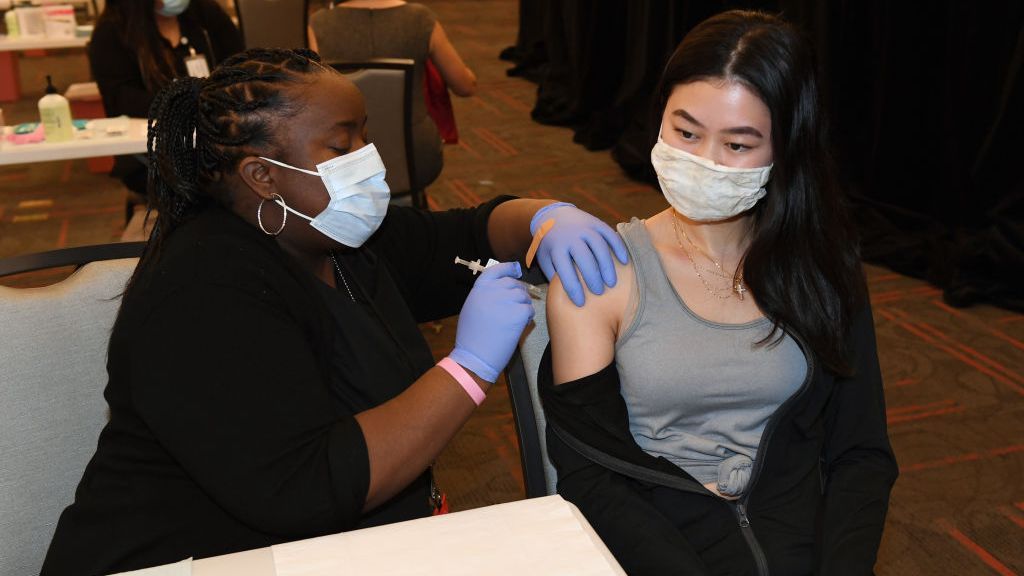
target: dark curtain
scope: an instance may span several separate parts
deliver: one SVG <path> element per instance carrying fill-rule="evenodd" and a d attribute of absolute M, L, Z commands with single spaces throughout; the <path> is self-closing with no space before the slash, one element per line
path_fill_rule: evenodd
<path fill-rule="evenodd" d="M 633 0 L 618 2 L 593 2 L 585 0 L 521 0 L 519 40 L 502 55 L 518 63 L 510 72 L 538 82 L 538 98 L 531 116 L 540 123 L 572 127 L 576 142 L 591 150 L 610 149 L 613 157 L 633 178 L 655 183 L 649 157 L 658 122 L 650 102 L 664 63 L 686 32 L 708 16 L 730 8 L 751 8 L 777 12 L 804 29 L 815 43 L 822 70 L 822 87 L 832 115 L 835 150 L 861 233 L 864 259 L 942 286 L 947 301 L 958 307 L 981 301 L 1024 311 L 1024 185 L 1015 168 L 1024 162 L 1024 81 L 1020 72 L 1024 56 L 1024 0 L 977 3 L 950 0 L 921 4 L 870 0 L 818 2 L 814 0 L 734 1 Z"/>
<path fill-rule="evenodd" d="M 828 3 L 822 25 L 824 84 L 830 98 L 841 165 L 858 219 L 865 259 L 943 287 L 947 302 L 961 307 L 981 300 L 1024 311 L 1024 221 L 1021 217 L 1024 184 L 1018 175 L 1023 155 L 1024 87 L 1020 72 L 1024 47 L 1024 3 L 1019 1 L 974 3 L 951 0 L 921 4 L 860 0 Z"/>

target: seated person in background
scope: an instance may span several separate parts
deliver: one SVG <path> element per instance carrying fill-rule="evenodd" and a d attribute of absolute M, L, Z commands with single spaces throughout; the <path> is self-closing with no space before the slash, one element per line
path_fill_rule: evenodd
<path fill-rule="evenodd" d="M 565 300 L 555 280 L 547 305 L 551 344 L 537 375 L 548 421 L 548 450 L 558 473 L 558 491 L 580 508 L 630 575 L 707 574 L 872 574 L 897 466 L 889 442 L 872 319 L 856 243 L 832 170 L 810 46 L 792 27 L 776 17 L 756 12 L 729 11 L 701 23 L 684 38 L 665 68 L 656 99 L 662 127 L 651 158 L 670 208 L 649 218 L 618 225 L 630 252 L 630 264 L 619 269 L 619 284 L 579 309 Z"/>
<path fill-rule="evenodd" d="M 625 246 L 610 227 L 578 209 L 545 201 L 498 197 L 474 208 L 435 212 L 391 206 L 381 158 L 365 140 L 366 107 L 358 88 L 307 50 L 251 50 L 227 60 L 207 79 L 179 78 L 158 94 L 150 117 L 149 182 L 157 223 L 123 297 L 109 345 L 107 398 L 111 415 L 76 492 L 75 501 L 61 514 L 42 574 L 104 574 L 251 549 L 287 541 L 427 516 L 441 503 L 429 465 L 475 409 L 509 359 L 533 311 L 526 289 L 516 279 L 537 219 L 555 220 L 536 251 L 544 268 L 576 279 L 575 262 L 594 291 L 615 283 L 612 251 L 625 262 Z M 454 350 L 437 365 L 416 323 L 460 314 Z M 504 260 L 477 276 L 453 262 L 455 257 Z M 581 299 L 583 286 L 568 286 Z"/>
<path fill-rule="evenodd" d="M 155 94 L 175 78 L 202 72 L 203 60 L 207 72 L 230 56 L 243 50 L 242 36 L 216 0 L 107 0 L 90 40 L 88 54 L 92 75 L 98 84 L 107 117 L 125 115 L 146 119 Z M 135 198 L 129 198 L 129 207 L 135 203 L 143 203 L 146 192 L 146 166 L 133 156 L 117 156 L 112 176 L 120 178 Z"/>
<path fill-rule="evenodd" d="M 476 76 L 464 63 L 449 40 L 435 14 L 423 5 L 396 0 L 351 0 L 337 3 L 331 8 L 318 11 L 310 18 L 317 51 L 326 62 L 363 61 L 375 58 L 405 58 L 414 60 L 416 65 L 413 81 L 412 114 L 416 180 L 413 184 L 414 189 L 423 190 L 438 177 L 443 166 L 442 143 L 437 127 L 428 115 L 424 95 L 425 64 L 428 59 L 435 65 L 452 92 L 459 96 L 469 97 L 476 91 Z"/>

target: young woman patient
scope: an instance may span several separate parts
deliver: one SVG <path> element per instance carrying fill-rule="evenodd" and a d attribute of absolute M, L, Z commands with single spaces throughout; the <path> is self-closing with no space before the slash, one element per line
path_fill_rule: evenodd
<path fill-rule="evenodd" d="M 553 285 L 547 306 L 551 345 L 540 368 L 540 390 L 548 418 L 548 450 L 558 472 L 558 492 L 579 506 L 629 574 L 871 574 L 897 469 L 888 438 L 873 326 L 855 239 L 833 176 L 809 44 L 790 25 L 768 14 L 732 10 L 701 23 L 684 39 L 666 66 L 657 96 L 661 127 L 651 158 L 669 208 L 645 220 L 635 219 L 618 227 L 630 251 L 630 263 L 619 268 L 619 284 L 578 309 Z"/>

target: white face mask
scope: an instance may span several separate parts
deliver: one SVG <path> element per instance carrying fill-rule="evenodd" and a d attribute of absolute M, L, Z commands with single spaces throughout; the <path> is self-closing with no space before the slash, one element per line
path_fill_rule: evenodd
<path fill-rule="evenodd" d="M 664 142 L 659 133 L 658 140 L 651 152 L 651 160 L 658 177 L 660 186 L 670 205 L 681 214 L 692 220 L 708 222 L 728 219 L 750 209 L 766 194 L 765 185 L 769 179 L 772 165 L 752 169 L 727 167 L 704 158 L 673 147 Z"/>
<path fill-rule="evenodd" d="M 321 178 L 330 196 L 328 206 L 313 219 L 277 201 L 288 211 L 309 221 L 313 227 L 328 237 L 349 247 L 358 248 L 377 230 L 387 212 L 391 192 L 385 180 L 386 170 L 374 144 L 369 144 L 358 150 L 318 164 L 315 172 L 299 168 L 265 157 L 260 158 L 277 165 Z"/>

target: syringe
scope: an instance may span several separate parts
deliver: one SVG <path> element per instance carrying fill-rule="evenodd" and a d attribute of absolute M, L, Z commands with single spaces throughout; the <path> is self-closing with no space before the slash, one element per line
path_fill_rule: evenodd
<path fill-rule="evenodd" d="M 500 263 L 492 258 L 484 265 L 481 264 L 479 259 L 473 261 L 469 261 L 456 256 L 453 263 L 464 265 L 472 271 L 474 276 L 493 265 Z M 542 300 L 545 296 L 544 289 L 526 282 L 520 281 L 526 288 L 531 297 Z"/>

